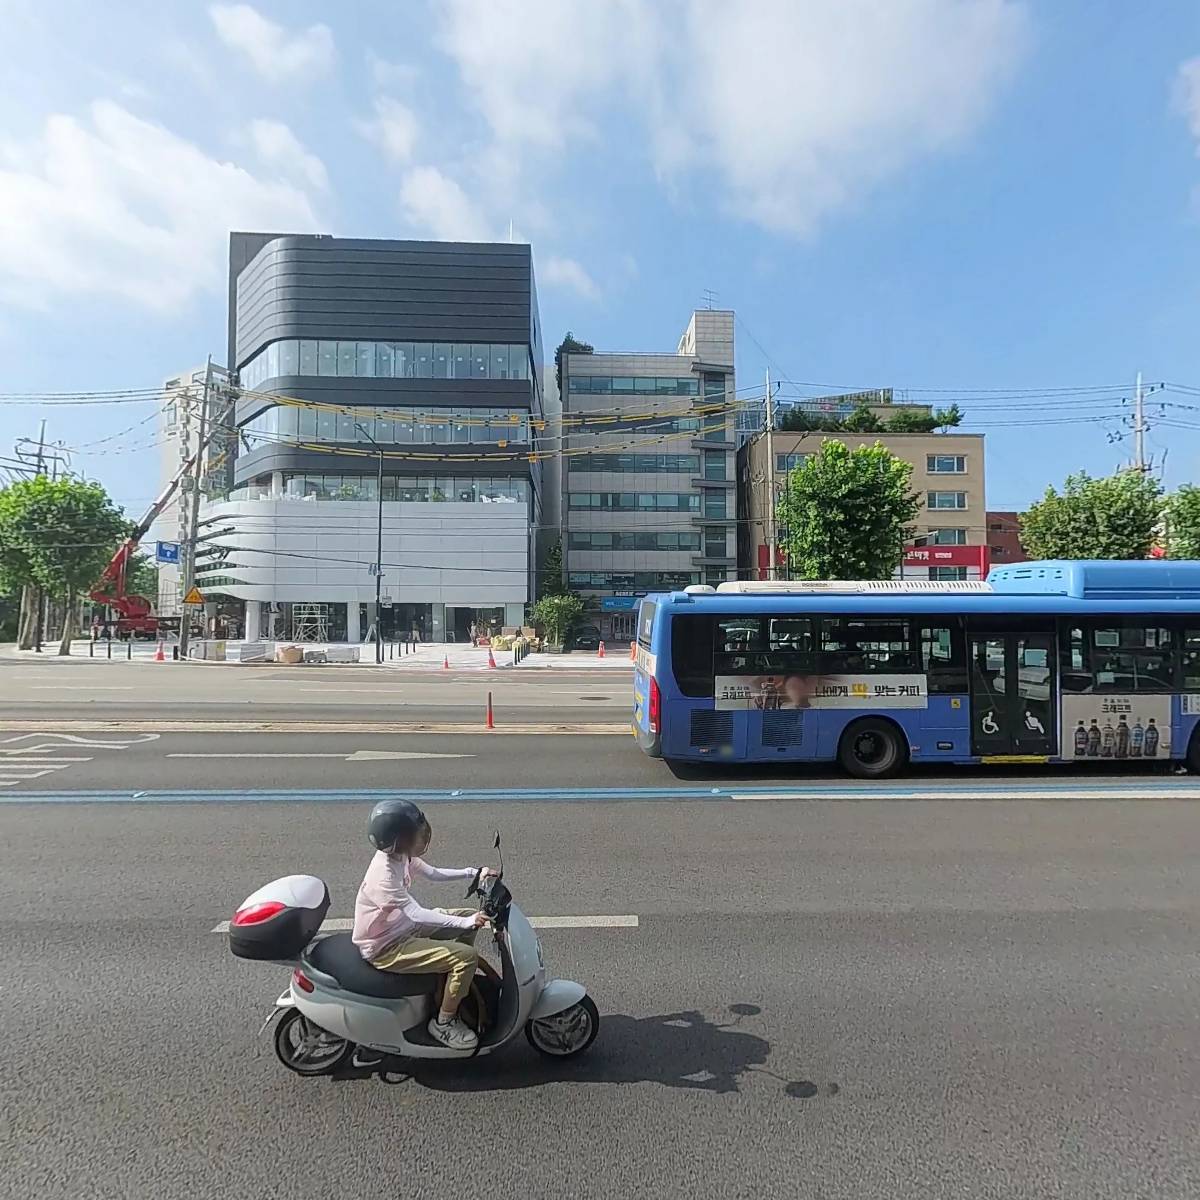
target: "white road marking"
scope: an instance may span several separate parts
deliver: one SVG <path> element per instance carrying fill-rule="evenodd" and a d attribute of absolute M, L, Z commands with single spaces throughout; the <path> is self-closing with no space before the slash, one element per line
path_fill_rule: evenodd
<path fill-rule="evenodd" d="M 138 734 L 133 739 L 115 740 L 100 740 L 92 737 L 55 733 L 29 733 L 3 739 L 0 749 L 0 787 L 13 786 L 20 782 L 27 782 L 66 769 L 72 764 L 91 762 L 95 755 L 65 756 L 62 750 L 87 748 L 92 749 L 123 750 L 133 745 L 158 739 L 159 734 Z"/>
<path fill-rule="evenodd" d="M 470 754 L 373 750 L 358 750 L 353 752 L 175 752 L 169 753 L 164 757 L 179 759 L 334 759 L 350 762 L 380 761 L 387 760 L 458 759 L 475 756 Z"/>
<path fill-rule="evenodd" d="M 156 740 L 161 736 L 157 733 L 141 732 L 121 740 L 104 740 L 89 736 L 82 736 L 72 733 L 62 733 L 50 731 L 40 731 L 20 734 L 3 739 L 4 744 L 33 740 L 57 739 L 72 745 L 82 745 L 90 748 L 123 749 L 136 744 Z"/>
<path fill-rule="evenodd" d="M 915 790 L 900 792 L 881 788 L 877 796 L 864 792 L 840 792 L 819 790 L 769 793 L 731 793 L 729 798 L 738 801 L 831 801 L 878 800 L 894 803 L 906 801 L 1021 800 L 1200 800 L 1200 790 L 1115 788 L 1108 790 L 1069 790 L 1058 788 L 1043 790 L 1023 786 L 1008 793 L 990 791 L 953 793 Z"/>
<path fill-rule="evenodd" d="M 635 915 L 599 915 L 597 916 L 555 916 L 529 917 L 530 924 L 535 928 L 555 929 L 566 928 L 638 928 L 640 919 Z M 353 930 L 353 918 L 333 918 L 325 920 L 321 927 L 321 932 L 340 932 Z M 227 933 L 229 929 L 229 921 L 222 921 L 210 931 L 214 933 Z"/>
<path fill-rule="evenodd" d="M 31 764 L 90 762 L 93 756 L 74 757 L 40 756 L 36 758 L 26 758 L 25 755 L 40 754 L 40 748 L 17 750 L 0 750 L 0 754 L 9 755 L 21 755 L 21 758 L 0 758 L 0 771 L 11 765 L 15 765 L 23 762 Z M 58 747 L 46 747 L 43 749 L 50 749 Z"/>
<path fill-rule="evenodd" d="M 74 683 L 61 685 L 34 685 L 31 690 L 54 690 L 85 691 L 134 690 L 133 685 L 95 685 L 84 683 Z"/>

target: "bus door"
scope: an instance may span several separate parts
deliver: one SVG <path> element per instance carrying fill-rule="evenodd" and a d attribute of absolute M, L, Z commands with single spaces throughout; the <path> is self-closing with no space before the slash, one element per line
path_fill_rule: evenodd
<path fill-rule="evenodd" d="M 972 736 L 971 753 L 982 756 L 1020 756 L 1040 759 L 1058 754 L 1058 735 L 1055 700 L 1056 686 L 1055 635 L 1048 631 L 987 631 L 972 629 L 968 631 Z"/>

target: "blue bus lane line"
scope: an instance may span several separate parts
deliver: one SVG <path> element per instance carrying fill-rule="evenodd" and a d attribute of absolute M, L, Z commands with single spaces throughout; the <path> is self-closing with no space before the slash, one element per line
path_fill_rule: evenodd
<path fill-rule="evenodd" d="M 198 803 L 369 803 L 384 797 L 409 799 L 419 803 L 492 803 L 743 802 L 936 801 L 1075 800 L 1079 801 L 1200 800 L 1200 778 L 1179 777 L 1088 780 L 1084 778 L 927 782 L 921 781 L 868 784 L 835 781 L 807 781 L 795 784 L 694 786 L 643 788 L 373 789 L 273 789 L 111 790 L 29 791 L 0 793 L 0 805 L 27 804 L 112 803 L 171 804 Z"/>

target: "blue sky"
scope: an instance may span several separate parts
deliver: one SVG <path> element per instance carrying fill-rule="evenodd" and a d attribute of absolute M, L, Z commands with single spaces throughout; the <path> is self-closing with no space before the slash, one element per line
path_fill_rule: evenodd
<path fill-rule="evenodd" d="M 1135 374 L 1198 390 L 1152 395 L 1150 447 L 1170 484 L 1195 478 L 1200 426 L 1200 7 L 1190 0 L 1023 3 L 1018 0 L 755 0 L 527 0 L 232 4 L 0 0 L 7 45 L 0 106 L 0 393 L 144 388 L 224 350 L 226 236 L 229 228 L 272 228 L 355 236 L 518 237 L 533 242 L 547 343 L 568 328 L 604 349 L 670 349 L 707 288 L 738 313 L 739 387 L 757 384 L 768 364 L 788 394 L 891 385 L 917 399 L 960 400 L 970 429 L 987 432 L 989 507 L 1021 507 L 1072 468 L 1107 473 L 1133 452 L 1122 408 Z M 152 405 L 47 408 L 0 401 L 0 455 L 47 416 L 49 436 L 81 448 L 73 463 L 138 511 L 155 492 L 159 460 L 150 423 L 90 451 L 85 447 L 150 415 Z"/>

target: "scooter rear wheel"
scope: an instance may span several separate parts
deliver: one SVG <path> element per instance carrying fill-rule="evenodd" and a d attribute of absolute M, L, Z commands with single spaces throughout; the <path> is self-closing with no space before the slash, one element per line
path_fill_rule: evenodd
<path fill-rule="evenodd" d="M 297 1009 L 290 1009 L 277 1023 L 274 1040 L 276 1054 L 285 1067 L 301 1076 L 316 1076 L 332 1074 L 342 1067 L 353 1052 L 353 1044 L 326 1032 L 309 1021 Z"/>
<path fill-rule="evenodd" d="M 549 1057 L 560 1059 L 568 1059 L 578 1056 L 588 1049 L 598 1034 L 600 1019 L 597 1007 L 590 997 L 585 995 L 578 1003 L 563 1011 L 550 1017 L 528 1021 L 525 1028 L 526 1037 L 535 1050 Z"/>

